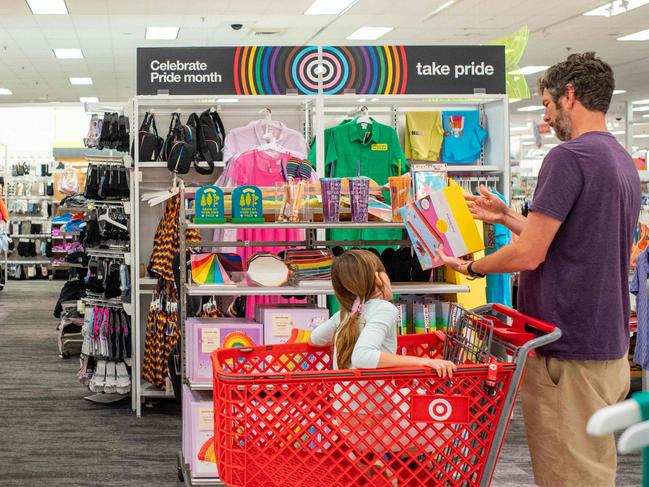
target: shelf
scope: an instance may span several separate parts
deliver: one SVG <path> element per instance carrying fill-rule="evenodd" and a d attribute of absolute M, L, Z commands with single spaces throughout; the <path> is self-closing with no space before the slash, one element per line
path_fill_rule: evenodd
<path fill-rule="evenodd" d="M 84 269 L 88 267 L 81 264 L 64 262 L 58 265 L 52 264 L 52 268 L 55 269 L 59 269 L 78 268 L 82 268 Z"/>
<path fill-rule="evenodd" d="M 14 195 L 7 196 L 7 200 L 22 200 L 20 199 L 28 200 L 42 200 L 53 201 L 54 197 L 50 196 L 30 195 L 22 195 L 18 196 Z"/>
<path fill-rule="evenodd" d="M 209 391 L 213 390 L 213 383 L 211 382 L 194 382 L 188 379 L 187 381 L 191 390 L 198 391 Z"/>
<path fill-rule="evenodd" d="M 22 234 L 16 235 L 12 234 L 10 235 L 6 235 L 11 238 L 36 239 L 48 239 L 51 237 L 50 234 Z"/>
<path fill-rule="evenodd" d="M 446 170 L 450 173 L 467 172 L 504 172 L 504 166 L 488 165 L 448 165 Z"/>
<path fill-rule="evenodd" d="M 50 221 L 51 217 L 33 216 L 11 216 L 10 214 L 10 218 L 9 216 L 10 221 L 22 221 L 43 222 Z"/>
<path fill-rule="evenodd" d="M 156 161 L 149 162 L 138 162 L 138 168 L 156 168 L 168 170 L 166 162 Z M 225 167 L 225 161 L 214 161 L 214 167 L 219 168 Z M 202 161 L 198 164 L 204 167 L 206 166 L 205 161 Z M 195 171 L 194 165 L 192 164 L 191 168 Z"/>
<path fill-rule="evenodd" d="M 140 285 L 154 286 L 157 284 L 158 280 L 154 278 L 148 277 L 140 277 L 139 280 Z"/>
<path fill-rule="evenodd" d="M 16 259 L 9 259 L 5 262 L 8 264 L 12 264 L 17 265 L 15 264 L 32 265 L 48 265 L 52 262 L 48 259 L 49 260 L 34 260 L 26 259 L 22 260 Z"/>
<path fill-rule="evenodd" d="M 174 394 L 172 390 L 167 391 L 163 391 L 156 388 L 151 384 L 146 382 L 142 382 L 140 390 L 140 396 L 145 397 L 152 398 L 169 399 L 173 399 L 175 398 Z"/>
<path fill-rule="evenodd" d="M 348 222 L 332 223 L 315 222 L 281 223 L 272 222 L 236 224 L 229 223 L 219 224 L 197 224 L 188 222 L 187 227 L 198 229 L 250 229 L 254 228 L 263 229 L 350 229 L 398 229 L 405 228 L 403 222 L 379 222 L 357 223 Z"/>
<path fill-rule="evenodd" d="M 189 296 L 205 296 L 209 295 L 220 296 L 266 295 L 271 296 L 306 295 L 334 295 L 333 288 L 330 281 L 306 281 L 304 285 L 296 286 L 267 287 L 257 286 L 217 285 L 204 285 L 200 286 L 192 284 L 185 285 Z M 468 292 L 470 287 L 444 283 L 431 283 L 422 282 L 418 283 L 392 283 L 393 294 L 450 294 Z"/>

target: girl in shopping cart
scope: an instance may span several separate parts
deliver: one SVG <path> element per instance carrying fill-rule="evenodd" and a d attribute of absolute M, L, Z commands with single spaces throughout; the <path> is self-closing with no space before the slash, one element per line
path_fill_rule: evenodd
<path fill-rule="evenodd" d="M 317 346 L 333 345 L 333 367 L 337 369 L 360 368 L 364 369 L 398 367 L 431 367 L 442 378 L 451 378 L 456 367 L 451 361 L 397 354 L 397 326 L 398 310 L 390 301 L 392 297 L 391 283 L 379 258 L 371 252 L 364 250 L 348 250 L 334 260 L 332 271 L 333 287 L 342 309 L 313 331 L 310 338 L 310 344 Z M 348 451 L 348 455 L 362 464 L 371 465 L 379 472 L 385 470 L 383 460 L 398 455 L 402 457 L 409 454 L 393 442 L 396 437 L 429 444 L 434 439 L 422 437 L 421 431 L 411 427 L 402 394 L 398 393 L 391 381 L 376 381 L 371 384 L 346 384 L 336 385 L 336 398 L 333 407 L 339 440 L 351 445 L 362 445 Z M 370 396 L 372 406 L 358 407 L 367 402 Z"/>

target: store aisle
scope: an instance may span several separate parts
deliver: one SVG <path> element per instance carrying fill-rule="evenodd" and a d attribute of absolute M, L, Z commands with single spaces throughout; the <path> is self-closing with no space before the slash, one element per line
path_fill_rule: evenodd
<path fill-rule="evenodd" d="M 170 402 L 159 403 L 156 408 L 144 410 L 142 419 L 137 419 L 130 411 L 130 401 L 111 406 L 96 405 L 82 399 L 89 392 L 76 382 L 77 357 L 62 361 L 57 354 L 55 320 L 52 313 L 62 282 L 23 282 L 11 281 L 5 290 L 0 293 L 0 456 L 0 486 L 97 486 L 180 486 L 176 480 L 175 455 L 180 445 L 180 419 Z M 511 424 L 493 483 L 494 487 L 532 486 L 533 482 L 521 414 L 518 409 Z M 618 486 L 635 486 L 640 484 L 641 468 L 639 455 L 620 457 Z"/>
<path fill-rule="evenodd" d="M 130 412 L 130 399 L 113 406 L 101 406 L 82 399 L 90 393 L 77 382 L 78 356 L 65 360 L 59 359 L 56 342 L 56 323 L 52 311 L 63 283 L 44 281 L 32 282 L 10 281 L 6 289 L 0 293 L 0 456 L 0 486 L 44 486 L 52 487 L 91 486 L 177 486 L 175 455 L 180 446 L 180 417 L 174 412 L 171 401 L 146 411 L 143 418 L 138 419 Z"/>

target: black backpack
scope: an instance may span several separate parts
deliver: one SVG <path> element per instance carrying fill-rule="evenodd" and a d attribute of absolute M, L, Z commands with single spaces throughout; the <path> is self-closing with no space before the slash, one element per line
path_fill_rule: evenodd
<path fill-rule="evenodd" d="M 188 124 L 182 125 L 179 114 L 173 112 L 169 132 L 165 141 L 165 151 L 168 170 L 183 174 L 188 173 L 192 162 L 196 156 L 198 144 L 196 130 L 193 126 Z"/>
<path fill-rule="evenodd" d="M 225 129 L 218 113 L 215 109 L 211 108 L 201 113 L 199 118 L 204 144 L 204 149 L 203 156 L 205 161 L 221 161 L 223 158 L 223 151 L 225 136 Z"/>
<path fill-rule="evenodd" d="M 154 114 L 146 112 L 138 133 L 139 161 L 144 162 L 156 161 L 159 159 L 164 141 L 159 135 L 156 126 Z"/>
<path fill-rule="evenodd" d="M 192 112 L 187 121 L 186 126 L 191 127 L 196 135 L 197 150 L 194 159 L 194 167 L 199 174 L 207 175 L 212 173 L 214 169 L 213 159 L 211 155 L 205 135 L 203 131 L 203 127 L 197 114 Z M 198 161 L 206 161 L 209 167 L 205 168 L 198 165 Z"/>

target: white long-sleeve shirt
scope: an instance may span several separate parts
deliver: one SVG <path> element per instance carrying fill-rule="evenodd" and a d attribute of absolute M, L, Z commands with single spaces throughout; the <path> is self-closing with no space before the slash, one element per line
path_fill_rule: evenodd
<path fill-rule="evenodd" d="M 354 348 L 351 359 L 351 368 L 377 368 L 381 352 L 385 352 L 395 354 L 397 350 L 397 329 L 398 309 L 391 303 L 381 299 L 371 299 L 366 302 L 363 317 L 360 334 Z M 340 324 L 340 310 L 327 321 L 318 326 L 311 334 L 310 340 L 314 345 L 323 346 L 329 345 L 335 342 L 336 333 Z M 337 368 L 336 350 L 334 346 L 333 359 L 333 367 Z"/>

